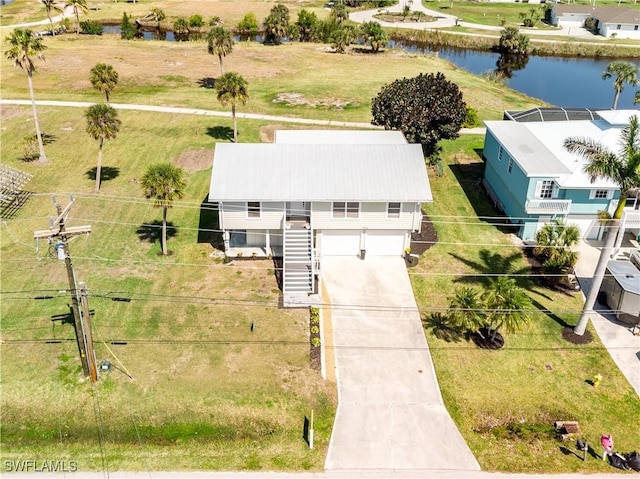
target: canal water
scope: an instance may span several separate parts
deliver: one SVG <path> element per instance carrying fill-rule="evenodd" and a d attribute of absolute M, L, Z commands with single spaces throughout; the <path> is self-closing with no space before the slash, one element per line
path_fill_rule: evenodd
<path fill-rule="evenodd" d="M 579 108 L 608 109 L 612 107 L 614 95 L 613 79 L 603 80 L 602 75 L 612 59 L 605 59 L 578 57 L 574 58 L 543 56 L 529 56 L 525 62 L 505 62 L 498 53 L 493 52 L 469 50 L 443 47 L 438 50 L 438 57 L 449 61 L 457 66 L 477 75 L 482 75 L 497 71 L 499 61 L 502 72 L 507 68 L 509 77 L 505 81 L 508 86 L 531 97 L 540 99 L 554 106 L 569 108 Z M 633 104 L 634 95 L 640 88 L 625 85 L 618 101 L 618 109 L 634 109 L 639 106 Z M 415 53 L 434 54 L 427 45 L 410 42 L 391 42 L 387 47 L 398 48 Z M 157 40 L 176 41 L 173 32 L 162 33 L 145 31 L 143 37 L 149 40 Z M 119 26 L 104 26 L 104 33 L 119 34 Z M 640 67 L 640 59 L 625 60 L 631 61 Z"/>

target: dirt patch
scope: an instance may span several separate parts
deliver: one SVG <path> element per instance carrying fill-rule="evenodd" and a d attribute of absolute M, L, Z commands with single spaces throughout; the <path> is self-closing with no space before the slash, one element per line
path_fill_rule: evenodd
<path fill-rule="evenodd" d="M 12 105 L 0 105 L 0 120 L 7 120 L 18 117 L 24 115 L 24 111 L 23 107 Z"/>
<path fill-rule="evenodd" d="M 313 99 L 309 99 L 300 93 L 279 93 L 273 100 L 274 103 L 281 103 L 292 106 L 302 106 L 321 107 L 338 109 L 342 109 L 347 106 L 353 104 L 350 102 L 333 98 Z"/>
<path fill-rule="evenodd" d="M 213 153 L 213 149 L 203 148 L 198 149 L 190 149 L 184 151 L 173 161 L 175 165 L 180 167 L 188 173 L 193 173 L 207 169 L 212 166 Z"/>
<path fill-rule="evenodd" d="M 563 339 L 573 344 L 587 344 L 589 343 L 594 339 L 589 331 L 585 331 L 584 335 L 577 335 L 574 331 L 573 327 L 568 326 L 563 329 L 562 334 Z"/>
<path fill-rule="evenodd" d="M 274 124 L 270 125 L 264 126 L 259 129 L 259 134 L 261 142 L 268 143 L 274 143 L 274 135 L 276 130 L 285 129 L 290 129 L 290 127 L 285 126 L 281 124 Z"/>
<path fill-rule="evenodd" d="M 433 224 L 430 220 L 428 216 L 424 215 L 421 226 L 421 230 L 419 233 L 415 232 L 411 234 L 410 250 L 412 254 L 421 255 L 425 252 L 438 241 L 438 234 Z"/>

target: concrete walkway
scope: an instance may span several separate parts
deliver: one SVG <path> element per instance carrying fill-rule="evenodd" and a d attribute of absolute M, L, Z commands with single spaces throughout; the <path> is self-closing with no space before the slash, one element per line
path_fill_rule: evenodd
<path fill-rule="evenodd" d="M 617 321 L 614 315 L 607 312 L 609 307 L 596 303 L 595 309 L 596 313 L 591 317 L 591 321 L 600 339 L 613 359 L 615 363 L 640 397 L 640 336 L 634 336 L 631 332 L 628 324 Z M 591 283 L 601 250 L 605 243 L 589 240 L 582 240 L 579 245 L 579 259 L 575 268 L 583 293 L 587 294 L 591 286 Z"/>
<path fill-rule="evenodd" d="M 347 122 L 327 120 L 307 119 L 303 118 L 245 113 L 237 112 L 235 117 L 243 119 L 262 120 L 286 123 L 292 123 L 325 126 L 365 129 L 382 129 L 381 127 L 372 125 L 371 123 L 357 122 Z M 231 113 L 222 111 L 188 108 L 132 104 L 123 104 L 111 103 L 110 105 L 117 110 L 147 111 L 169 113 L 220 117 L 231 118 Z M 82 102 L 37 100 L 35 105 L 42 106 L 70 107 L 79 108 L 88 108 L 96 102 Z M 31 106 L 31 100 L 0 99 L 0 105 L 14 105 Z M 460 134 L 484 134 L 487 130 L 483 128 L 464 128 L 460 130 Z"/>
<path fill-rule="evenodd" d="M 323 258 L 322 273 L 323 281 L 330 298 L 323 299 L 331 308 L 339 402 L 325 466 L 327 470 L 445 470 L 471 472 L 480 470 L 479 466 L 444 406 L 404 261 L 401 257 L 380 257 L 363 260 L 350 257 Z"/>

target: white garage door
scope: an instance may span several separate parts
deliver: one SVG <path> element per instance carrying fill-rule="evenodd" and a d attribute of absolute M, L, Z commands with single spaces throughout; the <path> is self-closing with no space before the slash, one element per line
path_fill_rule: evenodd
<path fill-rule="evenodd" d="M 580 229 L 581 233 L 581 237 L 587 239 L 594 239 L 599 240 L 601 235 L 601 230 L 599 222 L 596 218 L 582 218 L 568 217 L 566 221 L 569 224 L 573 224 L 577 225 Z"/>
<path fill-rule="evenodd" d="M 355 232 L 350 230 L 347 231 L 337 230 L 322 231 L 321 248 L 321 254 L 324 256 L 357 256 L 360 252 L 360 231 Z"/>
<path fill-rule="evenodd" d="M 365 249 L 367 255 L 376 256 L 399 256 L 403 255 L 405 247 L 405 231 L 389 230 L 371 230 L 366 233 Z"/>

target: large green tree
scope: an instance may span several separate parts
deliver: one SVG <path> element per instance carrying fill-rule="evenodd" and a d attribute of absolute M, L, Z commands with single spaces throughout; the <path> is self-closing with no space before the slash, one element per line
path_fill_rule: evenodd
<path fill-rule="evenodd" d="M 32 75 L 37 70 L 34 61 L 35 58 L 44 59 L 43 52 L 46 48 L 41 39 L 28 29 L 20 29 L 18 28 L 9 34 L 6 41 L 9 45 L 9 49 L 5 53 L 6 57 L 25 72 L 27 76 L 36 133 L 39 149 L 39 161 L 46 162 L 47 160 L 44 149 L 43 141 L 38 119 L 33 87 Z"/>
<path fill-rule="evenodd" d="M 610 63 L 609 63 L 605 72 L 603 72 L 602 78 L 606 80 L 615 76 L 615 78 L 613 86 L 615 91 L 612 109 L 616 110 L 619 97 L 624 88 L 625 83 L 636 87 L 640 82 L 638 77 L 640 70 L 635 64 L 627 61 L 615 61 Z"/>
<path fill-rule="evenodd" d="M 236 107 L 237 103 L 246 104 L 249 98 L 248 89 L 248 85 L 245 79 L 237 73 L 233 72 L 228 72 L 216 80 L 215 87 L 218 101 L 224 106 L 231 103 L 233 126 L 234 142 L 237 142 L 237 130 Z"/>
<path fill-rule="evenodd" d="M 61 13 L 64 11 L 64 7 L 56 0 L 41 0 L 41 2 L 45 7 L 48 19 L 50 23 L 52 35 L 55 36 L 55 30 L 53 21 L 52 16 L 52 11 L 56 11 Z"/>
<path fill-rule="evenodd" d="M 346 49 L 357 37 L 357 33 L 355 29 L 352 25 L 343 25 L 333 30 L 333 31 L 330 35 L 329 40 L 333 49 L 338 53 L 344 53 Z"/>
<path fill-rule="evenodd" d="M 110 101 L 110 93 L 116 88 L 119 78 L 118 72 L 111 65 L 103 63 L 97 63 L 90 71 L 90 80 L 93 86 L 93 88 L 105 94 L 107 106 Z"/>
<path fill-rule="evenodd" d="M 377 52 L 388 43 L 388 37 L 382 26 L 377 21 L 372 21 L 370 22 L 363 22 L 360 27 L 360 35 L 364 44 L 369 43 L 373 52 Z"/>
<path fill-rule="evenodd" d="M 421 74 L 417 77 L 400 79 L 384 86 L 378 94 L 372 101 L 372 124 L 382 126 L 386 129 L 394 129 L 402 131 L 409 142 L 422 144 L 425 156 L 432 156 L 438 149 L 438 140 L 456 138 L 460 129 L 466 118 L 466 106 L 461 92 L 457 85 L 447 80 L 443 74 L 439 72 L 435 74 Z"/>
<path fill-rule="evenodd" d="M 223 58 L 232 53 L 234 42 L 232 32 L 220 26 L 216 26 L 211 28 L 207 35 L 207 50 L 209 54 L 216 55 L 218 56 L 220 68 L 220 75 L 223 75 Z"/>
<path fill-rule="evenodd" d="M 166 162 L 149 166 L 142 178 L 140 183 L 146 197 L 154 199 L 154 206 L 163 208 L 162 229 L 161 244 L 163 256 L 168 254 L 167 243 L 167 218 L 168 208 L 172 207 L 174 201 L 183 198 L 186 185 L 184 178 L 184 171 L 180 168 L 173 165 L 170 163 Z"/>
<path fill-rule="evenodd" d="M 100 189 L 103 151 L 104 140 L 112 139 L 116 137 L 121 125 L 121 121 L 118 117 L 117 111 L 113 108 L 105 104 L 97 104 L 90 107 L 85 113 L 85 117 L 87 122 L 86 131 L 94 139 L 99 141 L 99 150 L 96 171 L 96 175 L 95 192 L 98 193 Z"/>
<path fill-rule="evenodd" d="M 601 177 L 612 181 L 620 188 L 621 194 L 612 220 L 608 222 L 608 232 L 604 247 L 601 252 L 581 316 L 574 330 L 576 334 L 580 335 L 584 334 L 590 317 L 594 312 L 594 307 L 604 276 L 607 264 L 613 251 L 619 227 L 619 220 L 622 216 L 625 204 L 625 198 L 629 192 L 640 187 L 640 128 L 638 116 L 634 115 L 630 119 L 629 125 L 622 129 L 619 142 L 619 150 L 616 152 L 596 140 L 577 137 L 567 138 L 564 142 L 564 147 L 569 151 L 586 159 L 584 170 L 590 177 L 592 182 Z"/>
<path fill-rule="evenodd" d="M 255 13 L 251 12 L 244 15 L 244 16 L 236 26 L 236 31 L 241 35 L 246 35 L 252 37 L 258 34 L 258 22 Z"/>
<path fill-rule="evenodd" d="M 269 15 L 264 19 L 263 24 L 265 35 L 265 43 L 272 43 L 278 45 L 280 44 L 283 37 L 287 36 L 289 29 L 290 14 L 287 6 L 280 4 L 276 4 L 271 10 Z"/>
<path fill-rule="evenodd" d="M 299 35 L 299 41 L 304 42 L 308 42 L 317 41 L 320 36 L 320 22 L 316 14 L 305 9 L 302 9 L 298 14 L 297 20 L 295 24 L 297 27 Z"/>
<path fill-rule="evenodd" d="M 66 0 L 66 6 L 72 7 L 76 21 L 76 33 L 78 36 L 80 29 L 79 15 L 80 11 L 87 13 L 88 11 L 87 0 Z"/>

